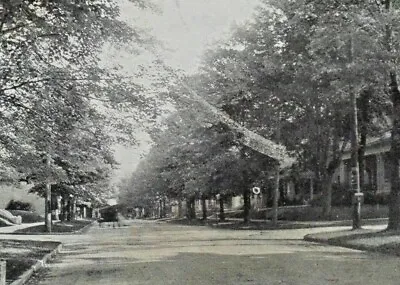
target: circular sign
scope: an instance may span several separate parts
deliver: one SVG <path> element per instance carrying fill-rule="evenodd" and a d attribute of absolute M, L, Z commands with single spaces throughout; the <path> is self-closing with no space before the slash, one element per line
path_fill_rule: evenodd
<path fill-rule="evenodd" d="M 256 195 L 260 194 L 261 191 L 259 187 L 253 187 L 252 190 L 252 192 Z"/>

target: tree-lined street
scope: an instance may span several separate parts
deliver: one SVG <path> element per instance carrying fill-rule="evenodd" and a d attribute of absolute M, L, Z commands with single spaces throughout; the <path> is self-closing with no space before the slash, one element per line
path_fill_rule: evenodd
<path fill-rule="evenodd" d="M 400 246 L 400 90 L 398 77 L 400 56 L 400 0 L 258 0 L 257 4 L 236 0 L 204 1 L 191 0 L 0 0 L 0 184 L 10 186 L 11 198 L 0 199 L 10 201 L 0 212 L 0 226 L 14 226 L 21 223 L 45 222 L 32 230 L 38 236 L 14 235 L 16 239 L 60 240 L 64 247 L 59 256 L 30 283 L 52 284 L 398 284 L 398 258 L 302 241 L 304 235 L 338 228 L 283 230 L 282 226 L 291 223 L 302 226 L 312 223 L 346 222 L 352 219 L 354 232 L 363 234 L 363 218 L 386 223 L 381 232 L 369 232 L 372 244 L 382 237 L 393 255 Z M 45 233 L 64 233 L 96 221 L 103 225 L 109 222 L 119 223 L 126 220 L 131 224 L 125 227 L 93 227 L 82 235 L 38 235 Z M 29 252 L 15 259 L 9 246 L 6 266 L 23 270 L 30 267 Z M 125 165 L 125 177 L 117 176 L 117 169 L 122 167 L 116 156 L 118 148 L 126 148 L 126 157 L 135 152 L 134 160 Z M 43 198 L 41 217 L 28 200 L 31 192 Z M 226 221 L 236 223 L 236 230 L 216 228 Z M 12 187 L 24 188 L 22 197 L 15 197 Z M 171 224 L 153 221 L 166 218 L 176 221 Z M 217 40 L 209 35 L 218 29 Z M 193 226 L 202 223 L 211 227 Z M 192 226 L 177 225 L 178 221 Z"/>
<path fill-rule="evenodd" d="M 62 251 L 46 268 L 43 280 L 37 284 L 51 284 L 69 285 L 78 284 L 240 284 L 398 284 L 399 274 L 397 270 L 400 260 L 395 257 L 367 253 L 344 248 L 305 242 L 302 237 L 308 233 L 337 230 L 340 228 L 326 228 L 266 231 L 232 231 L 192 226 L 183 226 L 147 221 L 135 221 L 131 226 L 120 228 L 99 228 L 95 226 L 82 236 L 63 236 L 46 238 L 62 240 L 64 244 Z"/>

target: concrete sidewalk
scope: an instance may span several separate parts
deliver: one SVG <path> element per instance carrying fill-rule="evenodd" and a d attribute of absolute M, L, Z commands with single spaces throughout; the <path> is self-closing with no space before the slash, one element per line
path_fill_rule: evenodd
<path fill-rule="evenodd" d="M 400 256 L 400 232 L 385 231 L 388 225 L 369 225 L 362 228 L 363 229 L 352 230 L 351 228 L 343 230 L 331 232 L 312 233 L 305 236 L 304 240 L 308 241 L 356 249 Z"/>

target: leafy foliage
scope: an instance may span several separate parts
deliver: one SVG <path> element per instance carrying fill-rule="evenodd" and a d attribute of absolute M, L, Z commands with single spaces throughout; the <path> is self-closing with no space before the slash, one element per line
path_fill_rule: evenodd
<path fill-rule="evenodd" d="M 0 115 L 0 144 L 2 165 L 12 168 L 20 179 L 35 183 L 33 191 L 41 192 L 45 182 L 53 183 L 53 190 L 90 198 L 101 196 L 100 189 L 106 191 L 112 168 L 116 165 L 111 148 L 117 131 L 125 132 L 124 138 L 133 142 L 131 121 L 122 125 L 120 120 L 114 120 L 111 114 L 123 110 L 129 110 L 145 114 L 149 111 L 150 100 L 145 100 L 141 86 L 132 82 L 131 78 L 124 78 L 115 70 L 101 66 L 99 57 L 105 43 L 120 48 L 126 48 L 136 54 L 141 46 L 150 45 L 150 38 L 144 33 L 129 26 L 120 20 L 118 2 L 111 0 L 85 1 L 49 0 L 29 0 L 9 1 L 0 1 Z M 140 8 L 153 8 L 149 1 L 136 0 L 130 1 Z"/>

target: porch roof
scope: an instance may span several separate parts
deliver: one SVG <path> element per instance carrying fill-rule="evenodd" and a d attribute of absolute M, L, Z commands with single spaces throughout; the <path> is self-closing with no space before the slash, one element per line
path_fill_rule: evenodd
<path fill-rule="evenodd" d="M 365 152 L 365 156 L 370 155 L 388 152 L 390 149 L 390 144 L 391 132 L 387 131 L 378 137 L 372 137 L 367 139 L 366 147 Z M 350 159 L 351 155 L 351 147 L 349 144 L 346 148 L 342 158 L 342 160 L 345 160 Z"/>

